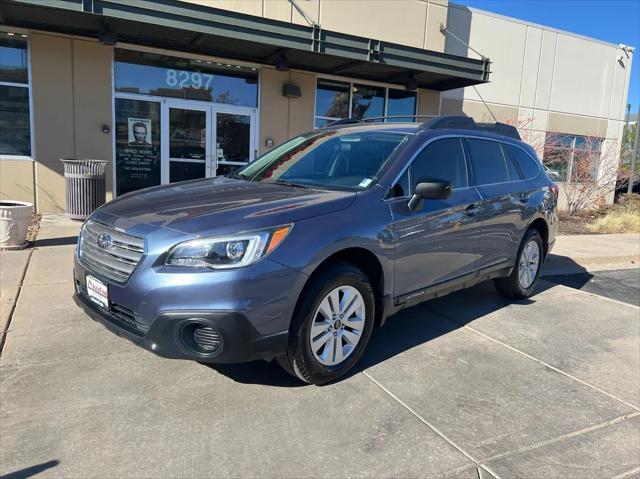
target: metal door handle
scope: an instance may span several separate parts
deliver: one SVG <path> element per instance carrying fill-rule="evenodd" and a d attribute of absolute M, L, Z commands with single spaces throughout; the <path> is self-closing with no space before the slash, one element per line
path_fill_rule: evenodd
<path fill-rule="evenodd" d="M 471 204 L 465 208 L 464 213 L 468 216 L 473 216 L 479 209 L 476 204 Z"/>

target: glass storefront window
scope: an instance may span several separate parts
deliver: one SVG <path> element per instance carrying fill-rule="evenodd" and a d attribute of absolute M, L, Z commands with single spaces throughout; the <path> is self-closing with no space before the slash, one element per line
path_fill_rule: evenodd
<path fill-rule="evenodd" d="M 160 112 L 160 102 L 144 101 L 120 98 L 115 98 L 115 127 L 116 149 L 115 167 L 117 183 L 116 194 L 120 195 L 143 188 L 159 185 L 161 181 Z"/>
<path fill-rule="evenodd" d="M 549 132 L 545 139 L 543 161 L 547 174 L 551 180 L 564 182 L 568 181 L 579 182 L 589 179 L 596 180 L 600 162 L 602 138 L 553 133 Z"/>
<path fill-rule="evenodd" d="M 28 44 L 26 35 L 22 34 L 0 31 L 0 155 L 14 157 L 28 157 L 32 156 L 31 145 L 30 118 L 30 91 L 28 67 Z"/>
<path fill-rule="evenodd" d="M 316 94 L 316 105 L 315 128 L 321 128 L 337 120 L 352 118 L 356 119 L 369 118 L 390 115 L 414 115 L 416 110 L 417 98 L 416 92 L 355 83 L 350 83 L 324 79 L 318 79 Z M 413 121 L 410 117 L 387 120 L 390 121 Z"/>
<path fill-rule="evenodd" d="M 350 84 L 346 83 L 320 79 L 317 84 L 316 101 L 316 117 L 323 119 L 332 120 L 344 119 L 349 117 Z"/>
<path fill-rule="evenodd" d="M 363 118 L 384 116 L 385 88 L 365 85 L 354 84 L 352 91 L 352 118 Z"/>
<path fill-rule="evenodd" d="M 394 89 L 388 89 L 387 111 L 386 114 L 390 116 L 405 115 L 414 115 L 416 111 L 416 92 Z M 390 120 L 388 121 L 405 121 L 412 120 L 409 118 L 401 118 Z"/>
<path fill-rule="evenodd" d="M 23 156 L 31 156 L 30 122 L 29 95 L 29 89 L 20 87 L 4 86 L 0 85 L 0 155 Z"/>
<path fill-rule="evenodd" d="M 257 107 L 258 91 L 258 69 L 235 65 L 230 65 L 218 62 L 180 58 L 164 55 L 120 49 L 115 49 L 114 78 L 116 92 L 131 93 L 196 100 L 244 106 Z"/>
<path fill-rule="evenodd" d="M 20 83 L 27 84 L 29 80 L 28 75 L 28 57 L 27 40 L 26 35 L 12 33 L 0 32 L 0 82 Z"/>

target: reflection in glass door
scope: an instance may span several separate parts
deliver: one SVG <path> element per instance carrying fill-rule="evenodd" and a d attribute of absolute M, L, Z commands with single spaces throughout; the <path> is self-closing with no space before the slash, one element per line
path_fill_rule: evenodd
<path fill-rule="evenodd" d="M 211 106 L 194 106 L 190 104 L 183 105 L 172 102 L 167 109 L 167 144 L 168 160 L 165 172 L 165 177 L 170 183 L 207 177 L 211 175 L 211 168 L 209 164 L 211 157 Z"/>
<path fill-rule="evenodd" d="M 217 166 L 216 175 L 225 175 L 237 169 L 255 159 L 255 141 L 256 115 L 255 110 L 247 108 L 239 108 L 221 107 L 215 106 L 213 112 L 215 116 L 215 154 Z"/>
<path fill-rule="evenodd" d="M 255 159 L 256 153 L 256 109 L 226 105 L 213 105 L 202 102 L 171 100 L 164 103 L 162 128 L 163 154 L 163 162 L 162 183 L 170 183 L 227 174 Z"/>

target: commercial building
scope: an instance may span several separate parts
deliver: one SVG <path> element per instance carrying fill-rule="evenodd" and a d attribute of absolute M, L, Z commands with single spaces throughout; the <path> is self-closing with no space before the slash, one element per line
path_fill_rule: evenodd
<path fill-rule="evenodd" d="M 571 181 L 574 157 L 582 150 L 615 151 L 622 131 L 633 50 L 439 0 L 122 0 L 5 0 L 0 6 L 0 198 L 33 201 L 40 212 L 63 211 L 65 196 L 61 158 L 94 158 L 108 160 L 107 185 L 110 197 L 148 186 L 227 173 L 294 135 L 337 119 L 397 115 L 467 114 L 481 121 L 498 120 L 518 124 L 532 142 L 556 139 L 554 152 L 541 150 L 558 182 Z M 615 155 L 604 156 L 590 168 L 596 179 Z"/>

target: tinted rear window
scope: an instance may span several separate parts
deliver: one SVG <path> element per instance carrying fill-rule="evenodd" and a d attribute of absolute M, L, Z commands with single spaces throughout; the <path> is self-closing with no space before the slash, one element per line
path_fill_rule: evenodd
<path fill-rule="evenodd" d="M 524 151 L 520 148 L 514 145 L 504 144 L 505 150 L 516 164 L 524 176 L 525 179 L 530 179 L 536 177 L 539 171 L 539 167 L 533 158 L 532 158 Z"/>
<path fill-rule="evenodd" d="M 474 180 L 475 185 L 482 185 L 506 182 L 509 180 L 506 163 L 499 142 L 495 141 L 474 139 L 466 139 L 469 151 Z"/>

